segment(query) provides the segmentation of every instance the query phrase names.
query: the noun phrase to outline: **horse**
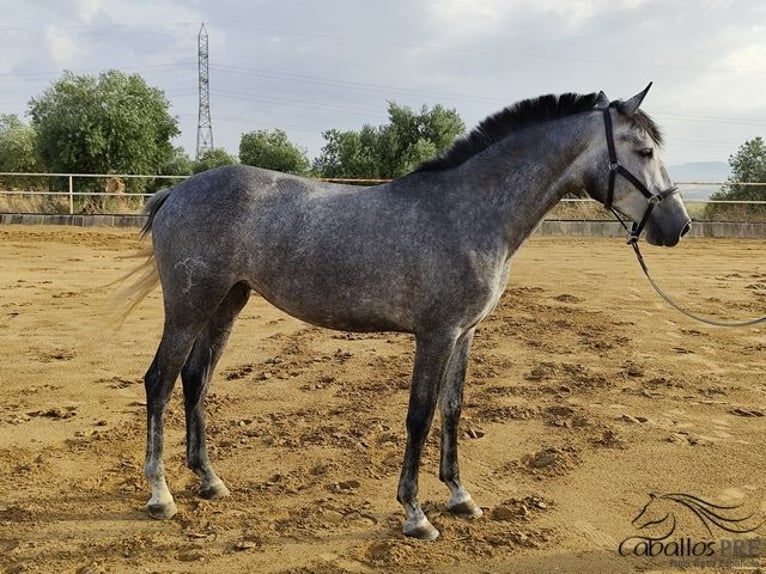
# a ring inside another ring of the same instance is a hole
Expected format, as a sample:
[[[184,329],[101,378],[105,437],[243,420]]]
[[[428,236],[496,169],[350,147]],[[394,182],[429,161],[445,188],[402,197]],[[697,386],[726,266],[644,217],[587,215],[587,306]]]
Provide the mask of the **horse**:
[[[604,93],[547,95],[515,103],[489,117],[440,155],[421,164],[409,174],[377,186],[359,187],[317,181],[243,165],[221,167],[195,175],[176,186],[156,193],[147,203],[148,218],[141,235],[152,234],[151,252],[129,297],[134,307],[159,281],[163,291],[164,325],[160,343],[145,376],[147,431],[145,474],[152,492],[146,507],[151,518],[168,519],[178,511],[166,482],[163,458],[163,415],[179,373],[184,393],[187,466],[199,477],[199,496],[212,500],[230,493],[211,465],[206,448],[204,398],[235,321],[253,291],[293,317],[324,328],[361,332],[388,331],[414,334],[415,354],[406,421],[406,444],[396,498],[405,511],[404,535],[434,541],[440,534],[427,518],[418,500],[418,477],[422,450],[438,404],[441,416],[440,479],[450,490],[446,508],[457,516],[478,517],[483,513],[461,481],[458,462],[458,431],[467,361],[477,325],[493,311],[509,280],[512,256],[552,207],[566,194],[581,191],[634,222],[633,241],[644,231],[649,244],[673,247],[690,228],[690,219],[661,159],[662,135],[656,123],[639,108],[651,85],[628,100],[610,101]]]

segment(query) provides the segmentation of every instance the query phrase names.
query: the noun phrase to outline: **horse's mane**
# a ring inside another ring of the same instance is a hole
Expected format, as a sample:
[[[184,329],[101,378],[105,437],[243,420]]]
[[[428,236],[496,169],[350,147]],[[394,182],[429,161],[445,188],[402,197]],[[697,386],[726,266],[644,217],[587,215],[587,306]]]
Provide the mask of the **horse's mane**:
[[[724,514],[724,511],[735,510],[741,507],[741,505],[718,505],[714,504],[692,495],[680,493],[671,493],[660,496],[661,497],[675,502],[689,509],[700,519],[710,535],[712,536],[711,523],[724,531],[735,533],[745,533],[754,531],[762,525],[762,522],[755,527],[741,526],[740,528],[739,524],[751,519],[755,515],[751,514],[741,517],[729,517]]]
[[[559,95],[550,94],[520,101],[486,118],[468,134],[460,138],[444,153],[419,165],[416,171],[440,171],[452,169],[504,139],[513,132],[532,126],[593,110],[599,97],[597,93],[582,95],[574,93],[566,93]],[[659,129],[649,116],[639,110],[632,117],[634,126],[646,131],[655,142],[660,146],[662,139]],[[614,102],[613,105],[619,109],[621,102]]]

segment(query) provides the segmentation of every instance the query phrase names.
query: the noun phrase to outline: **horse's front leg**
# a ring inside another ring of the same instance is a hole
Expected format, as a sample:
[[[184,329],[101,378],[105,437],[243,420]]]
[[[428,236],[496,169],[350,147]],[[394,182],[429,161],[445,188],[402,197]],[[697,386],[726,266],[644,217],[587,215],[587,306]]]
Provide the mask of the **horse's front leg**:
[[[403,466],[397,492],[397,499],[404,508],[406,515],[406,521],[402,530],[405,535],[428,540],[435,540],[439,535],[438,530],[429,522],[422,509],[418,500],[418,474],[422,452],[432,421],[441,385],[454,349],[456,338],[452,333],[441,332],[418,336],[416,342],[416,349],[411,389],[406,423],[407,431],[407,440]]]
[[[478,517],[483,514],[482,510],[474,501],[462,484],[460,478],[458,459],[458,429],[463,397],[463,392],[468,356],[474,335],[475,329],[471,329],[465,333],[458,339],[455,350],[449,363],[444,382],[441,388],[439,399],[441,414],[441,439],[440,480],[446,484],[450,491],[450,497],[446,505],[449,511],[455,514],[472,517]]]

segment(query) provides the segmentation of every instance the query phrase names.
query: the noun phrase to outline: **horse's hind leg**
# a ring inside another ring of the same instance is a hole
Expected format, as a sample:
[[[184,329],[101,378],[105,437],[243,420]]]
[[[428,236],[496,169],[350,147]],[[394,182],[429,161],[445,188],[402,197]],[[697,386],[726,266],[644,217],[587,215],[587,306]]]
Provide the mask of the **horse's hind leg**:
[[[163,446],[164,442],[163,421],[164,412],[175,383],[193,343],[199,332],[199,326],[191,324],[179,326],[166,318],[163,336],[153,361],[144,377],[147,401],[147,441],[145,475],[150,484],[152,495],[147,504],[148,513],[152,518],[163,519],[172,517],[176,512],[176,505],[166,483],[163,456]]]
[[[446,507],[453,513],[473,517],[477,517],[483,514],[481,509],[473,500],[471,496],[461,483],[458,462],[458,428],[462,405],[464,385],[468,355],[474,335],[474,329],[470,329],[459,339],[449,365],[445,380],[440,392],[439,402],[441,411],[441,443],[440,480],[448,486],[451,495]]]
[[[238,283],[233,287],[197,338],[181,373],[183,383],[186,424],[187,445],[186,450],[188,467],[197,474],[200,479],[199,495],[207,499],[215,499],[228,495],[229,491],[223,482],[216,474],[209,460],[206,446],[204,401],[213,372],[229,338],[234,321],[250,297],[250,289],[245,283]]]

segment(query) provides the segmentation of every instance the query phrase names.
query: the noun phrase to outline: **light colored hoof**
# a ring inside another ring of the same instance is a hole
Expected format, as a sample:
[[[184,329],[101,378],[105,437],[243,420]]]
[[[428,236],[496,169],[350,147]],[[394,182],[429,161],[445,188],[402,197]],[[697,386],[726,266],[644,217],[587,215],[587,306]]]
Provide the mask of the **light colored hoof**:
[[[171,518],[177,514],[177,507],[174,501],[170,501],[169,503],[161,504],[147,504],[146,508],[149,515],[152,519],[161,520],[166,520]]]
[[[440,535],[439,531],[430,523],[426,517],[424,517],[416,522],[406,522],[403,528],[403,534],[406,536],[423,540],[433,541],[437,539]]]
[[[217,500],[226,497],[230,495],[230,491],[222,481],[220,481],[199,489],[199,496],[208,500]]]
[[[450,513],[469,518],[478,518],[483,515],[483,511],[473,500],[470,496],[463,500],[455,502],[451,501],[447,503],[447,508]]]

